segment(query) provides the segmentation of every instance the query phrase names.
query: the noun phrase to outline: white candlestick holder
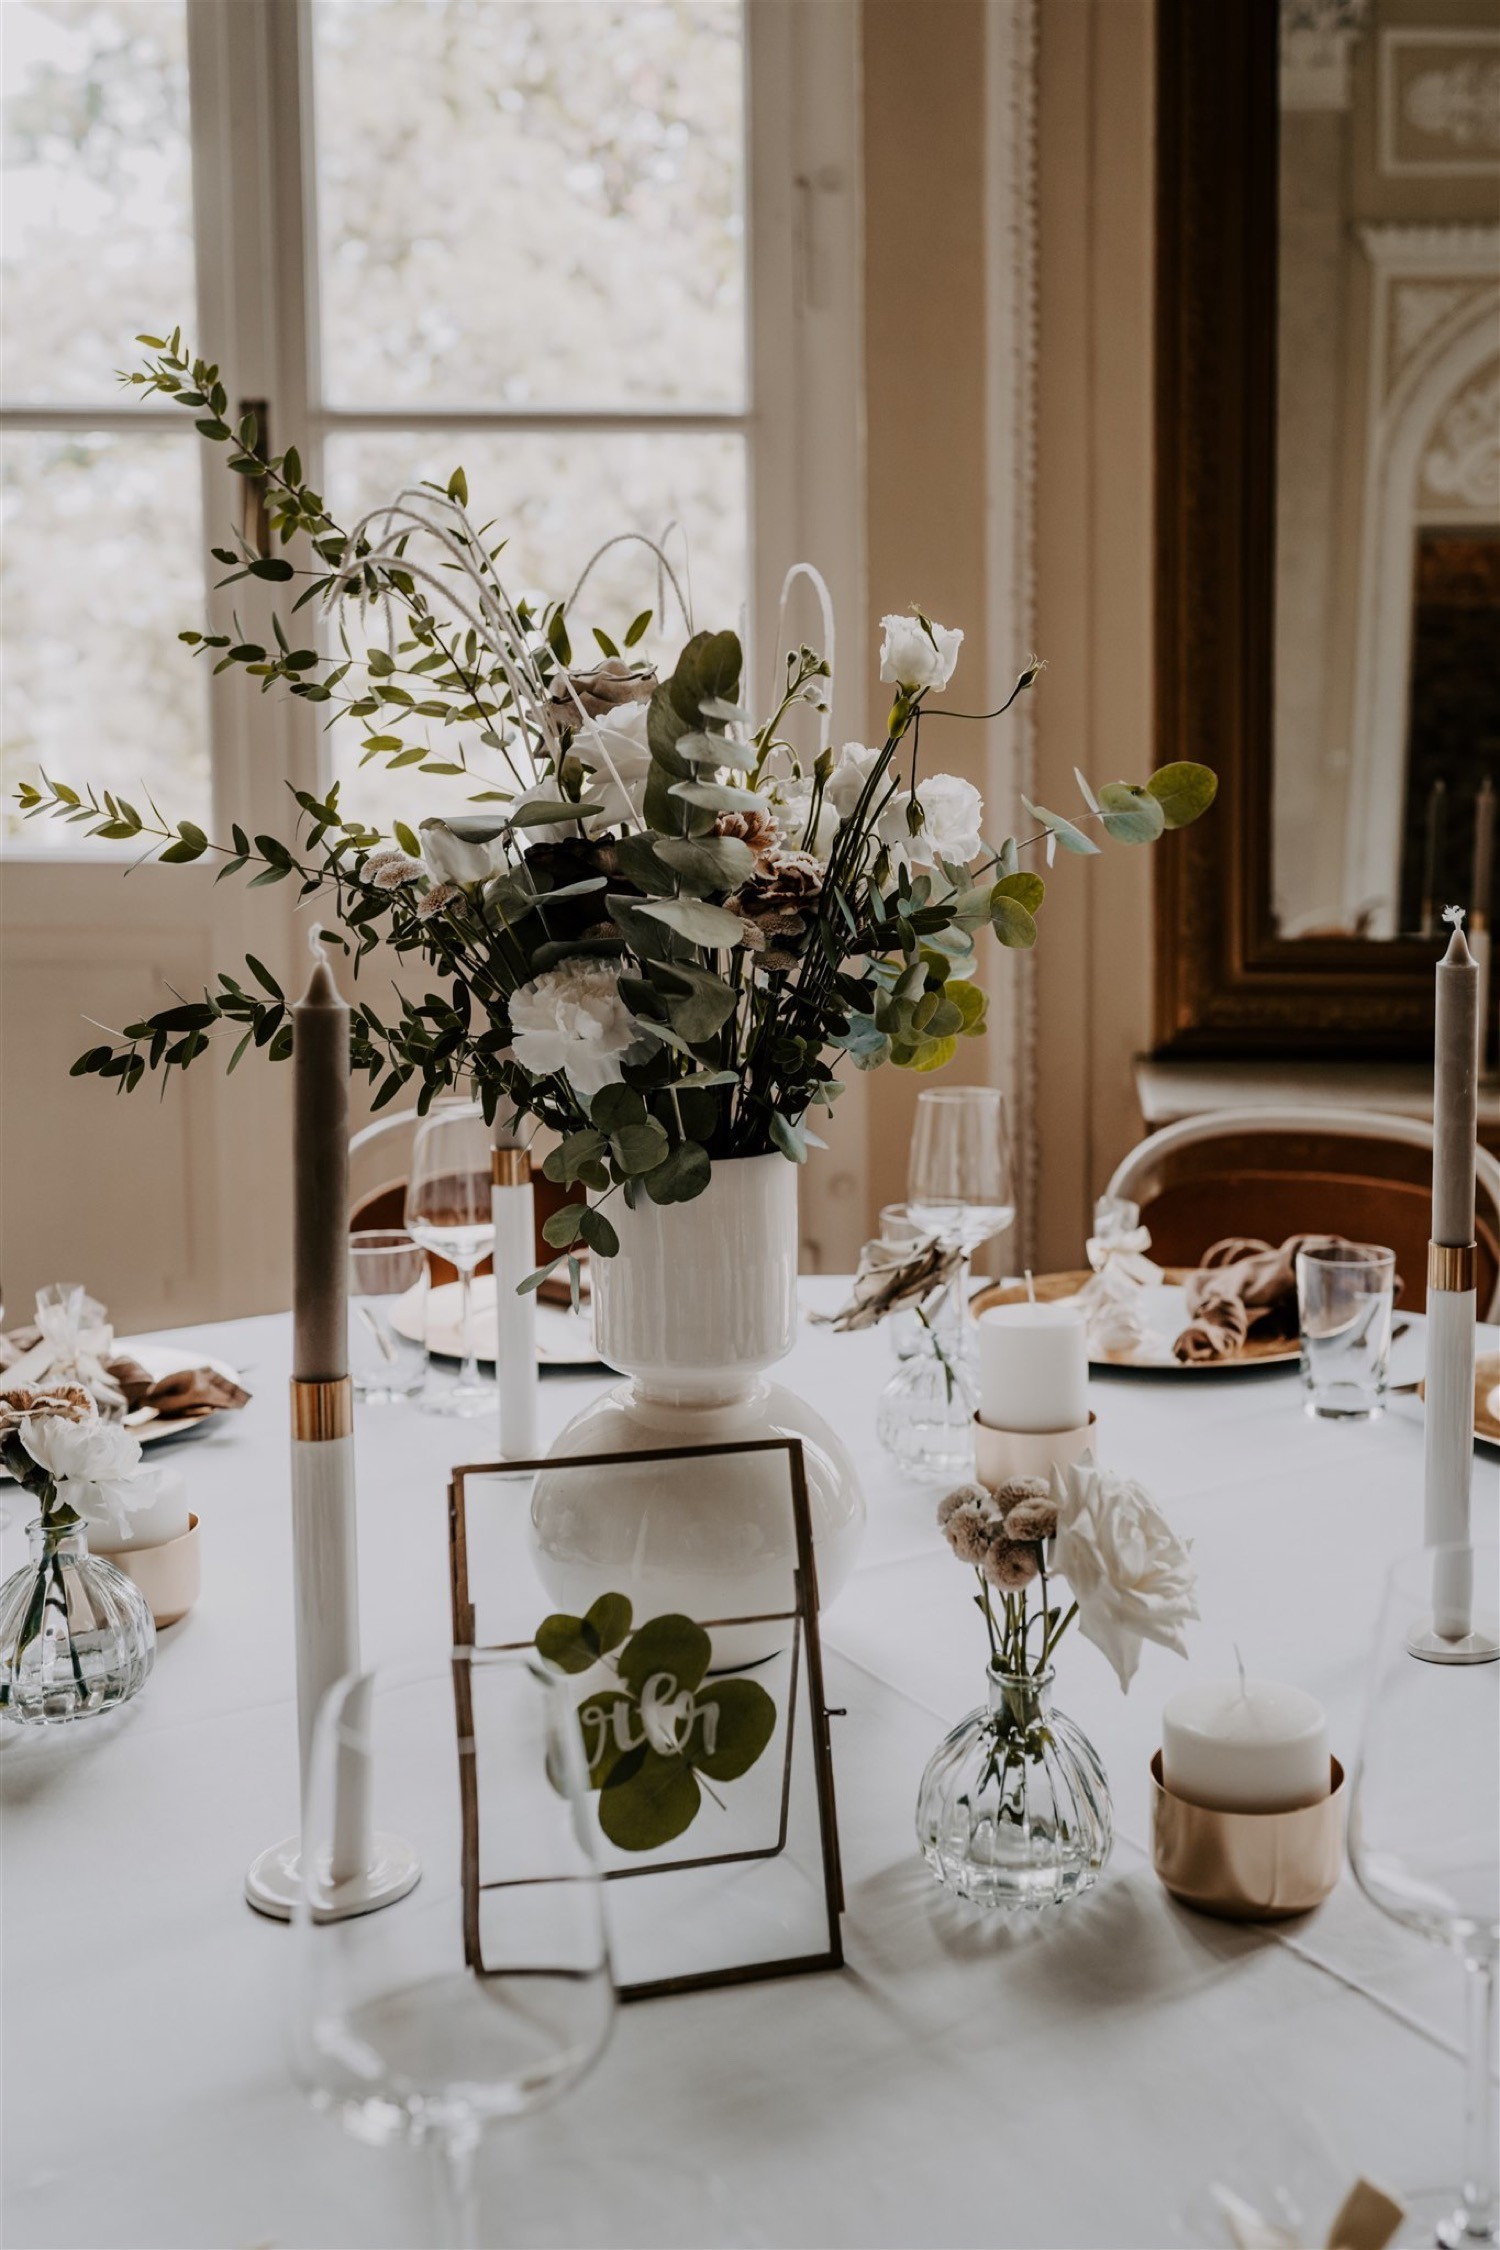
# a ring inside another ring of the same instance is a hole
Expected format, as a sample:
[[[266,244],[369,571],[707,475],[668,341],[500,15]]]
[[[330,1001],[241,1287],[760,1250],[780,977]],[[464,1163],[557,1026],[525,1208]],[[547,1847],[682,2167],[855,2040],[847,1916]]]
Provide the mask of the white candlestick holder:
[[[301,1802],[306,1805],[315,1718],[333,1684],[360,1669],[352,1384],[348,1376],[326,1381],[292,1380],[292,1506],[297,1695]],[[373,1830],[368,1749],[351,1734],[340,1742],[335,1790],[335,1815],[328,1893],[318,1906],[318,1920],[336,1920],[367,1913],[407,1895],[419,1878],[420,1863],[408,1842]],[[302,1891],[299,1834],[261,1851],[246,1874],[246,1898],[254,1910],[274,1919],[289,1921]]]
[[[1069,1429],[1046,1432],[1020,1431],[993,1426],[976,1413],[974,1420],[974,1450],[977,1481],[994,1491],[1014,1479],[1049,1479],[1053,1467],[1063,1470],[1087,1456],[1096,1457],[1096,1414],[1091,1410],[1086,1422]]]
[[[539,1377],[536,1330],[536,1292],[520,1293],[519,1286],[536,1264],[534,1200],[529,1152],[497,1141],[492,1153],[493,1272],[496,1312],[496,1370],[499,1413],[499,1448],[502,1459],[522,1461],[535,1458],[540,1450],[537,1423]]]
[[[1475,1627],[1473,1616],[1473,1557],[1469,1542],[1474,1423],[1474,1372],[1477,1307],[1474,1280],[1474,1246],[1456,1247],[1429,1244],[1427,1312],[1427,1369],[1424,1387],[1425,1544],[1433,1549],[1433,1611],[1431,1620],[1414,1630],[1408,1644],[1414,1655],[1430,1663],[1473,1664],[1500,1660],[1500,1644],[1490,1632]]]

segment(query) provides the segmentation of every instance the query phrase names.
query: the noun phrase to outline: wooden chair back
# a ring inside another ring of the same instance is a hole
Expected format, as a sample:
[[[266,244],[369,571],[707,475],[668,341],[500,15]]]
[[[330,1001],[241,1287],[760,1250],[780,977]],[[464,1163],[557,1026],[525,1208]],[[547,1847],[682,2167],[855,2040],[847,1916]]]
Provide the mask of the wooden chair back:
[[[1108,1192],[1136,1202],[1152,1237],[1151,1255],[1164,1265],[1196,1266],[1211,1243],[1229,1236],[1259,1237],[1275,1244],[1298,1232],[1325,1232],[1389,1246],[1395,1253],[1403,1309],[1424,1311],[1431,1207],[1431,1128],[1416,1120],[1375,1118],[1344,1112],[1258,1113],[1241,1110],[1193,1119],[1148,1137],[1119,1167]],[[1476,1235],[1477,1299],[1481,1316],[1492,1315],[1500,1284],[1500,1166],[1481,1150]]]

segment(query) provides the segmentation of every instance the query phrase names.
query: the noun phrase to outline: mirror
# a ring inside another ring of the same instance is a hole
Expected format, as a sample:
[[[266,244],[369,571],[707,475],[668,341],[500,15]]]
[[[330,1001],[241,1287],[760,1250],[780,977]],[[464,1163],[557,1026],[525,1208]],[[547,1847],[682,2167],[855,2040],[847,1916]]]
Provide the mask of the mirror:
[[[1500,29],[1489,0],[1158,0],[1155,658],[1158,762],[1201,757],[1221,776],[1213,817],[1167,842],[1156,861],[1156,1055],[1397,1060],[1430,1055],[1438,916],[1452,902],[1486,914],[1494,895],[1500,734]]]
[[[1487,917],[1493,880],[1500,759],[1500,39],[1492,6],[1467,0],[1281,0],[1279,28],[1276,266],[1277,340],[1271,882],[1273,924],[1282,939],[1435,937],[1448,902]]]

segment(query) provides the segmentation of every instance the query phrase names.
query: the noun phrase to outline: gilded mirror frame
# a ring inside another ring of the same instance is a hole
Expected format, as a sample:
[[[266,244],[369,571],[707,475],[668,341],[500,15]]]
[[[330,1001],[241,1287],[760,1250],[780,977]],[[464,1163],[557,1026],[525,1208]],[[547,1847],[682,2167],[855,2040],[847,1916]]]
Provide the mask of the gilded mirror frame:
[[[1435,939],[1282,938],[1272,915],[1271,828],[1277,356],[1278,0],[1159,0],[1156,311],[1156,763],[1198,757],[1220,774],[1217,807],[1202,823],[1165,840],[1156,858],[1156,1053],[1173,1055],[1391,1058],[1431,1053]]]

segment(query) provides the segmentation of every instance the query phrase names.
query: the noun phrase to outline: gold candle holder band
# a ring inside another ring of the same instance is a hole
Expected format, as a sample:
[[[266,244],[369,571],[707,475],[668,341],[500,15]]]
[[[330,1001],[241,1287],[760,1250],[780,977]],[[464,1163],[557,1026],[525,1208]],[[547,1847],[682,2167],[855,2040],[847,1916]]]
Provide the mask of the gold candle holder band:
[[[1444,1245],[1429,1241],[1427,1277],[1427,1292],[1441,1291],[1453,1293],[1463,1293],[1474,1290],[1476,1245],[1472,1242],[1461,1246]]]
[[[1152,1859],[1156,1873],[1173,1896],[1198,1911],[1230,1920],[1269,1921],[1303,1913],[1318,1905],[1337,1884],[1343,1859],[1344,1771],[1336,1757],[1330,1760],[1330,1795],[1312,1804],[1284,1811],[1233,1811],[1200,1806],[1171,1792],[1165,1785],[1160,1750],[1152,1758]]]
[[[291,1378],[292,1434],[298,1442],[317,1442],[349,1437],[353,1432],[353,1395],[352,1378],[346,1376],[332,1379]]]
[[[525,1149],[493,1147],[492,1152],[492,1184],[506,1186],[529,1185],[532,1177],[529,1152]]]

